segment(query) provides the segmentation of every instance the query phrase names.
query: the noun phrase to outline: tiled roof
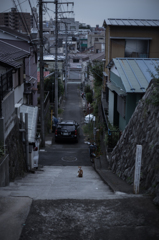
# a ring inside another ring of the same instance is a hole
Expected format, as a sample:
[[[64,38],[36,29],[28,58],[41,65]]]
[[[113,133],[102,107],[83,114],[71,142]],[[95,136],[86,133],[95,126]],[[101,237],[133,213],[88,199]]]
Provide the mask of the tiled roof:
[[[3,42],[5,41],[0,40],[0,62],[2,62],[16,68],[19,68],[21,65],[22,64],[17,61],[21,59],[23,59],[21,58],[27,57],[31,54],[30,53],[20,48],[14,46],[10,44]]]
[[[116,58],[112,60],[120,77],[122,82],[125,89],[122,90],[124,90],[128,93],[134,93],[132,92],[141,93],[145,92],[152,78],[151,74],[152,72],[155,76],[157,74],[156,67],[159,66],[159,59],[152,59],[148,58],[144,59],[138,58],[134,59],[135,58]]]
[[[138,26],[159,27],[159,19],[121,19],[111,18],[107,18],[109,19],[105,19],[103,24],[104,26],[108,25],[117,26]]]
[[[11,28],[0,26],[0,31],[8,34],[16,37],[17,38],[21,39],[25,41],[30,42],[30,39],[28,35],[24,34],[21,33],[11,29]]]

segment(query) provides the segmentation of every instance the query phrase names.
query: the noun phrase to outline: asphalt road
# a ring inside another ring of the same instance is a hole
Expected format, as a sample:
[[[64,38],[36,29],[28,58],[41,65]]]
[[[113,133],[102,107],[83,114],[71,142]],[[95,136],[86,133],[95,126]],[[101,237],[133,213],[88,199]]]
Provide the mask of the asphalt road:
[[[127,198],[125,199],[97,200],[75,200],[37,201],[33,201],[28,219],[25,224],[20,240],[30,240],[28,239],[37,240],[63,240],[122,240],[159,240],[159,215],[154,205],[153,207],[150,199],[135,198]]]
[[[62,107],[64,110],[63,115],[63,119],[66,120],[73,120],[77,121],[80,125],[80,135],[78,143],[75,143],[67,140],[61,142],[55,143],[54,138],[54,133],[53,135],[53,139],[52,144],[46,144],[45,152],[40,152],[40,159],[39,164],[45,166],[90,166],[92,165],[89,158],[89,149],[88,145],[84,143],[85,138],[83,135],[82,126],[84,119],[84,115],[82,106],[82,102],[79,90],[79,84],[77,83],[69,83],[67,89],[67,98]]]

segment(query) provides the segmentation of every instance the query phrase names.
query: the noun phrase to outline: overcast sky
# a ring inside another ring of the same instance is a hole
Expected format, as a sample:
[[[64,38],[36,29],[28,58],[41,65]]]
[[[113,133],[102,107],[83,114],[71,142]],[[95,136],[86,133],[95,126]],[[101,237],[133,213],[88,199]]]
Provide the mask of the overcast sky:
[[[155,19],[159,19],[159,0],[73,0],[75,1],[67,0],[59,0],[59,2],[74,2],[74,7],[71,5],[67,6],[66,4],[61,5],[61,8],[59,8],[59,11],[74,11],[74,14],[63,14],[64,17],[74,17],[76,21],[79,21],[91,25],[92,28],[97,25],[102,26],[104,19],[109,18],[124,18]],[[0,12],[9,11],[14,5],[12,0],[0,0],[1,2],[0,8]],[[15,0],[16,4],[20,3],[21,9],[18,7],[19,11],[24,11],[30,12],[30,6],[28,0]],[[49,19],[50,17],[54,18],[54,14],[55,6],[54,4],[47,4],[47,8],[51,9],[52,11],[47,9],[47,13],[43,17],[43,19]],[[38,12],[37,0],[30,0],[32,6],[37,7]],[[42,1],[48,1],[44,0]]]

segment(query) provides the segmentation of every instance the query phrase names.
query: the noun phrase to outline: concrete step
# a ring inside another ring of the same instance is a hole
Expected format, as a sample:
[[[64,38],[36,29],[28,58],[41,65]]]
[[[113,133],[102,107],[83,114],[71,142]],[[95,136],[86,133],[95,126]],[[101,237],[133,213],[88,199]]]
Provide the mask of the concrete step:
[[[107,185],[103,182],[99,176],[94,170],[92,166],[86,166],[82,168],[84,173],[82,178],[77,177],[78,167],[76,166],[55,166],[53,167],[47,166],[41,169],[45,171],[36,171],[35,174],[29,174],[25,177],[23,179],[19,179],[14,182],[10,183],[9,187],[1,188],[0,196],[27,196],[33,199],[100,199],[117,198]]]

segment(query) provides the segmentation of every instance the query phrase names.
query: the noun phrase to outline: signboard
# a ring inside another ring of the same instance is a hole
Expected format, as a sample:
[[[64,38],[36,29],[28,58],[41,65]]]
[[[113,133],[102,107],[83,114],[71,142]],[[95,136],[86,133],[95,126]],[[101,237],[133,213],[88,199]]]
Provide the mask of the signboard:
[[[135,165],[134,180],[134,193],[137,194],[139,193],[140,175],[141,169],[142,150],[142,145],[137,145],[136,148],[136,156]]]

